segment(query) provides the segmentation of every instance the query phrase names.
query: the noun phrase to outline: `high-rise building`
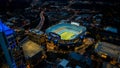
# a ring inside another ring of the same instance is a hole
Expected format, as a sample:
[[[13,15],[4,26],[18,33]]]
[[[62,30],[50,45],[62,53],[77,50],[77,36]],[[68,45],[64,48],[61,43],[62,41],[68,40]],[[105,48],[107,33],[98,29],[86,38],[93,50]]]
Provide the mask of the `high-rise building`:
[[[7,63],[9,66],[9,68],[16,68],[24,64],[25,63],[20,63],[18,62],[22,61],[23,55],[21,55],[20,51],[20,47],[16,45],[16,41],[14,31],[8,27],[4,24],[3,25],[2,21],[0,21],[0,44],[3,52],[5,56],[5,60],[6,58]]]

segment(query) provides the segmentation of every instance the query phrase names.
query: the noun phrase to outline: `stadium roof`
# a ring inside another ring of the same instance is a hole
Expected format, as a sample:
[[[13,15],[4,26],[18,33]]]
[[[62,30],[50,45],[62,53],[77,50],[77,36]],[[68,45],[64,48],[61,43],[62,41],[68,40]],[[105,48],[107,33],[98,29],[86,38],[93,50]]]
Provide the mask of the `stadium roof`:
[[[68,60],[64,59],[58,64],[64,67],[66,67],[69,62]]]

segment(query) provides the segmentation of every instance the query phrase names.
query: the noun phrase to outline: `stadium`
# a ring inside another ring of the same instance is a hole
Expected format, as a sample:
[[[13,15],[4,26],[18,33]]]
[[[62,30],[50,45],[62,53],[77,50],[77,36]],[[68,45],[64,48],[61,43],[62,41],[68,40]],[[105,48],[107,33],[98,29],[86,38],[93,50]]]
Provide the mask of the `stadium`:
[[[54,25],[50,27],[46,30],[46,34],[48,35],[49,40],[53,40],[56,44],[57,43],[61,45],[65,45],[63,44],[67,45],[66,44],[72,45],[80,43],[81,39],[80,38],[84,35],[86,31],[86,27],[74,25],[75,24],[65,23],[60,23],[55,25]]]

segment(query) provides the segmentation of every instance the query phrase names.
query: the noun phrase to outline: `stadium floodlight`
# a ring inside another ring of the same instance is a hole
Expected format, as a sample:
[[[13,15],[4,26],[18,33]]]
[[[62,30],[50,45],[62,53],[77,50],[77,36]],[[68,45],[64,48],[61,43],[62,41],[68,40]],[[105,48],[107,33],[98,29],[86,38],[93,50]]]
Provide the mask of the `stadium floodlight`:
[[[71,22],[72,26],[73,25],[79,26],[80,24],[76,22]]]

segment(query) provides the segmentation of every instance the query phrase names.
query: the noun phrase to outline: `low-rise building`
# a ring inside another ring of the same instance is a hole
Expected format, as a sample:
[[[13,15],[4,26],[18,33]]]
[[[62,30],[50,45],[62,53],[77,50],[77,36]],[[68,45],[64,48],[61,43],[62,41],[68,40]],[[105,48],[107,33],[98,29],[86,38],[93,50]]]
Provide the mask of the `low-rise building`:
[[[120,62],[120,46],[109,43],[105,42],[98,42],[95,47],[95,52],[99,54],[97,55],[99,55],[104,58],[107,58],[109,55],[110,58],[114,58],[119,64]]]

